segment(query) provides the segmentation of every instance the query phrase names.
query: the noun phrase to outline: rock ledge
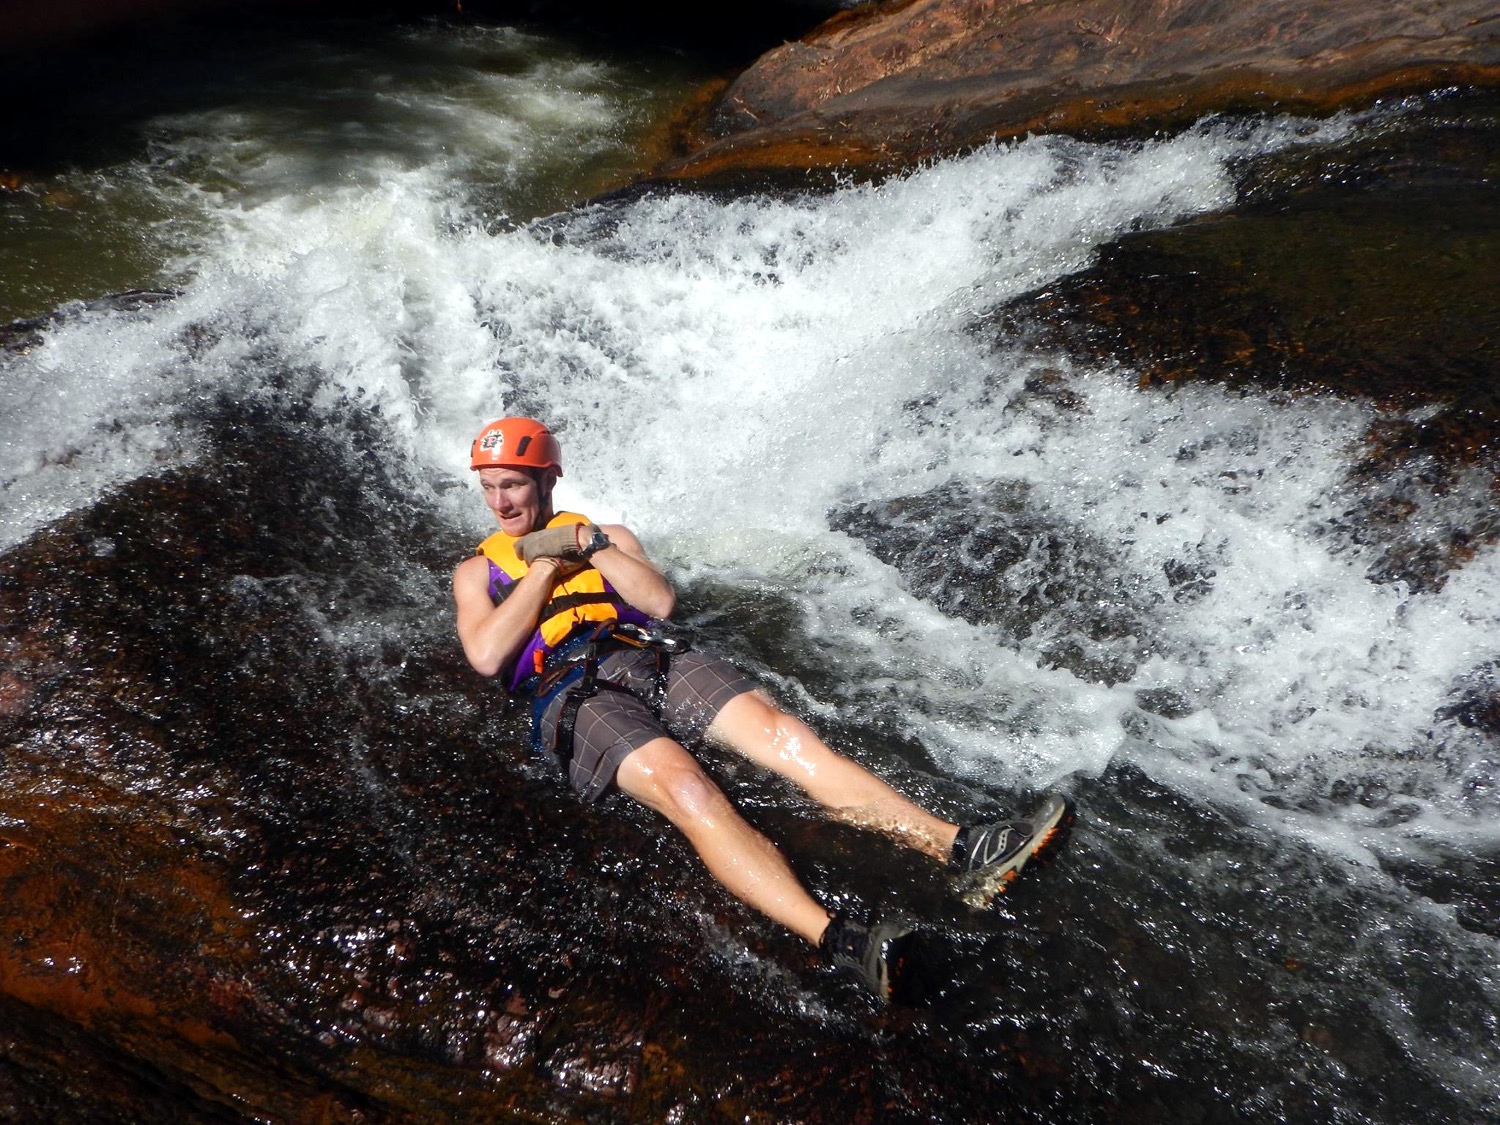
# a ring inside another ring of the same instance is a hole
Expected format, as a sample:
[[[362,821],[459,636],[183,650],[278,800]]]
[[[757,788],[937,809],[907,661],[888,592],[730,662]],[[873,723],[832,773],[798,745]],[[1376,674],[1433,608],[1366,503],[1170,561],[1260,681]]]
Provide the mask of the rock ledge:
[[[1432,0],[1426,3],[1356,0],[891,0],[828,20],[803,39],[770,51],[736,79],[686,132],[682,154],[660,166],[658,176],[680,180],[777,169],[900,165],[1031,132],[1103,133],[1179,126],[1208,113],[1241,110],[1313,113],[1370,103],[1378,97],[1444,87],[1500,85],[1500,19],[1491,0]]]

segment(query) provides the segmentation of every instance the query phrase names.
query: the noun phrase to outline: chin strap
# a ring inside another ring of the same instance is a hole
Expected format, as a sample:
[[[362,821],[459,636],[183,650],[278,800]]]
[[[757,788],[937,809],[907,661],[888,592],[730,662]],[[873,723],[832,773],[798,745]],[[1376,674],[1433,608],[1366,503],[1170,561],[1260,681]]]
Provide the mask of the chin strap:
[[[556,514],[553,503],[553,494],[555,490],[556,477],[551,475],[549,471],[544,469],[533,470],[538,487],[538,491],[541,499],[541,511],[533,531],[546,527],[548,523]]]

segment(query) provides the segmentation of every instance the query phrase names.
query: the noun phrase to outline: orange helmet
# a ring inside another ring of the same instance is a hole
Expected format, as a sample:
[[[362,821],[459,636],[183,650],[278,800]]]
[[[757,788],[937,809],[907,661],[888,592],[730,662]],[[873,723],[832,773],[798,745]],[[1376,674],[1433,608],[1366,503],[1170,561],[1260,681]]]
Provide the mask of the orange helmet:
[[[471,470],[493,467],[507,467],[531,469],[554,470],[561,476],[560,447],[556,439],[542,422],[522,417],[505,417],[492,422],[484,427],[474,441],[471,453]]]

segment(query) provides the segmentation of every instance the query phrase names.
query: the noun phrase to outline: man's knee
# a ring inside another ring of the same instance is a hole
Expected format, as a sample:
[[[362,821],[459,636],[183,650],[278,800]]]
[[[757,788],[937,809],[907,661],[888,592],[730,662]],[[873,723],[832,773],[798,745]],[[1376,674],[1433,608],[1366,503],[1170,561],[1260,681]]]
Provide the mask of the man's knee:
[[[661,780],[667,806],[662,811],[675,822],[686,820],[702,820],[726,800],[716,784],[705,775],[697,762],[670,769]]]
[[[826,750],[810,729],[799,719],[783,710],[759,691],[736,698],[741,706],[719,733],[723,738],[742,751],[763,748],[786,760],[793,761],[801,760],[806,753]]]
[[[700,820],[726,801],[722,793],[691,756],[678,744],[665,742],[640,748],[628,757],[620,770],[619,783],[626,792],[676,822]]]

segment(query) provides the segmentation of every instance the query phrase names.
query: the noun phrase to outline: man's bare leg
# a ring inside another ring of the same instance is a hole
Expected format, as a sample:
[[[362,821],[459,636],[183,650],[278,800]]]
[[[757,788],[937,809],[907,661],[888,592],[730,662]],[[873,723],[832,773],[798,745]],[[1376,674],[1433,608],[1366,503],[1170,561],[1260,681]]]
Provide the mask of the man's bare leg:
[[[910,845],[946,863],[959,828],[927,812],[860,765],[834,752],[802,721],[781,711],[759,691],[738,695],[722,708],[706,735],[795,782],[815,800],[850,823],[891,832]]]
[[[678,743],[664,737],[655,739],[632,752],[621,765],[615,780],[621,790],[668,818],[686,836],[710,872],[734,896],[816,945],[831,916],[807,893],[777,848],[744,820],[696,762]]]

